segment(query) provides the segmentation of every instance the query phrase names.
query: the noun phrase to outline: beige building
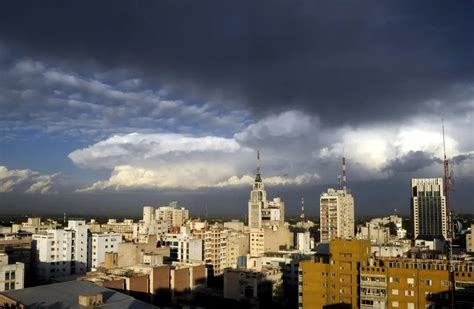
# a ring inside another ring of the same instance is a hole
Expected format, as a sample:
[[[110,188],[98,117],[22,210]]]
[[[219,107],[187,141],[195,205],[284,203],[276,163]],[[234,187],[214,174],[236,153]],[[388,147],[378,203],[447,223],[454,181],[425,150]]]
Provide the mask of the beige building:
[[[293,233],[289,231],[288,227],[284,225],[285,226],[275,227],[273,228],[265,227],[258,229],[250,229],[250,256],[260,256],[267,252],[276,252],[282,249],[287,249],[293,245]]]
[[[244,301],[249,302],[256,307],[266,308],[266,305],[271,305],[272,293],[272,285],[271,281],[267,279],[264,271],[260,271],[258,272],[250,270],[234,269],[227,269],[224,273],[224,298],[229,299],[233,299],[239,301]]]
[[[343,239],[350,239],[354,237],[354,200],[352,194],[347,189],[337,190],[330,188],[320,196],[320,222],[321,242],[326,243],[332,240],[340,238]]]
[[[208,230],[204,232],[204,260],[206,265],[210,266],[214,275],[221,275],[226,267],[228,267],[227,262],[228,262],[227,253],[227,239],[230,231],[225,229],[221,226],[217,224],[210,226]]]
[[[179,202],[171,202],[168,206],[164,206],[156,208],[154,216],[154,219],[161,222],[166,222],[171,227],[179,227],[183,225],[189,218],[189,211],[183,207],[179,207]]]
[[[226,266],[232,268],[237,268],[238,264],[238,258],[245,256],[250,253],[249,242],[249,233],[242,233],[231,231],[229,231],[227,239],[226,252],[226,257],[227,259]]]
[[[25,266],[23,263],[17,262],[9,265],[8,255],[4,253],[0,253],[0,292],[5,291],[19,289],[24,289]]]
[[[474,239],[473,235],[474,231],[474,224],[471,224],[471,226],[470,233],[467,233],[466,236],[466,251],[469,252],[474,252]]]
[[[122,268],[140,264],[157,264],[155,263],[146,262],[146,260],[150,261],[152,256],[158,256],[158,262],[162,263],[163,259],[170,256],[170,247],[157,247],[157,240],[155,236],[150,236],[147,243],[137,243],[127,242],[119,243],[118,246],[117,252],[105,252],[104,263],[98,266],[100,266],[106,269]]]

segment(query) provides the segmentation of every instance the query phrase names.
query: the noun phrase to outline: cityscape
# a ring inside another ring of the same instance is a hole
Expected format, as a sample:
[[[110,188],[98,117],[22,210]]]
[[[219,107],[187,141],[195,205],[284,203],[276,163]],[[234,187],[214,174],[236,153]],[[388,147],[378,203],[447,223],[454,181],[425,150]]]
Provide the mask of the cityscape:
[[[92,1],[20,0],[0,3],[0,308],[348,308],[379,309],[474,308],[474,91],[474,1],[306,1],[182,1],[136,0]]]

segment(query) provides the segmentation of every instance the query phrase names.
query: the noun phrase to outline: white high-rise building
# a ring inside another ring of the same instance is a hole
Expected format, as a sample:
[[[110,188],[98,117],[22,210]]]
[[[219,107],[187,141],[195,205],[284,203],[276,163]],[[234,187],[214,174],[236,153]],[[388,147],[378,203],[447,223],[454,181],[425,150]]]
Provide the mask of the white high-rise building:
[[[48,230],[44,232],[32,235],[33,245],[36,251],[35,266],[37,276],[40,280],[49,281],[51,278],[85,273],[88,269],[88,230],[85,220],[68,220],[68,227],[64,229]]]
[[[439,238],[443,237],[447,240],[448,236],[448,217],[446,199],[444,192],[443,178],[425,178],[423,179],[412,179],[411,182],[412,193],[411,204],[411,214],[413,225],[413,234],[414,238]]]
[[[122,242],[122,234],[118,233],[114,233],[110,232],[111,233],[93,233],[91,237],[91,242],[90,259],[89,263],[93,269],[97,269],[100,265],[100,264],[104,262],[105,258],[105,253],[109,252],[118,253],[118,244]]]
[[[326,243],[336,238],[349,239],[354,238],[354,200],[352,194],[347,189],[337,190],[330,188],[320,196],[320,224],[321,242]]]

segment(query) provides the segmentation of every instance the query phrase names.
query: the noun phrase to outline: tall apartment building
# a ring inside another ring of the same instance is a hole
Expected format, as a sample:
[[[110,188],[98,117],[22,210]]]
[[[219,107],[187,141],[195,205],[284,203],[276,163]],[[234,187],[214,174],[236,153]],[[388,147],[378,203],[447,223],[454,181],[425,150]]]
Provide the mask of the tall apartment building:
[[[413,238],[439,238],[444,237],[444,239],[448,239],[448,215],[447,211],[446,198],[444,194],[443,178],[424,178],[422,179],[412,179],[411,182],[412,193],[411,204],[411,214],[413,225]]]
[[[227,241],[228,235],[230,231],[223,228],[217,224],[210,226],[208,230],[204,232],[204,260],[206,264],[211,269],[213,274],[217,276],[223,273],[225,268],[228,267],[227,262]]]
[[[351,193],[346,189],[337,190],[330,188],[320,196],[320,222],[321,242],[326,243],[332,240],[340,238],[345,239],[350,239],[354,237],[354,199]]]
[[[172,202],[167,206],[158,207],[155,211],[154,219],[158,221],[167,222],[170,227],[179,227],[183,225],[189,218],[189,211],[183,207],[179,207],[179,202]]]
[[[25,265],[19,262],[9,264],[9,259],[8,255],[4,253],[0,253],[0,292],[5,291],[19,289],[24,289]]]
[[[353,308],[359,308],[359,264],[369,259],[370,253],[370,242],[367,240],[358,240],[354,239],[350,240],[336,239],[329,243],[330,257],[318,257],[313,261],[301,261],[299,265],[299,308],[323,308],[324,306],[340,304],[350,305]]]
[[[69,220],[67,228],[63,229],[49,230],[32,236],[32,241],[35,253],[35,263],[36,275],[39,280],[48,281],[54,277],[58,277],[84,273],[88,270],[88,230],[85,220]]]
[[[91,246],[90,251],[89,264],[92,269],[96,269],[104,262],[106,253],[109,252],[115,253],[118,252],[118,244],[122,242],[122,234],[118,233],[114,233],[92,233],[91,238]]]

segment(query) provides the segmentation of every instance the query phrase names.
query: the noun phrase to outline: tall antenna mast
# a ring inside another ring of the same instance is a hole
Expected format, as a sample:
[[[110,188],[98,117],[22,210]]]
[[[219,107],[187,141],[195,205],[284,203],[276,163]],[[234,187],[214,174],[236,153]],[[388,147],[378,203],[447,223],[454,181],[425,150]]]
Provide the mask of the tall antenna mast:
[[[304,217],[305,219],[304,212],[304,199],[302,196],[301,201],[301,213],[300,217],[302,222],[304,222]]]
[[[260,174],[260,152],[261,151],[257,150],[257,174]]]
[[[344,148],[343,148],[342,165],[342,180],[341,182],[343,191],[346,192],[346,162],[344,152]]]
[[[449,277],[450,281],[451,303],[451,307],[454,308],[455,306],[455,287],[454,266],[452,262],[453,256],[452,247],[452,243],[454,239],[453,217],[453,213],[451,209],[450,200],[450,192],[452,191],[451,182],[451,175],[449,167],[449,162],[447,158],[446,151],[445,136],[444,119],[442,119],[443,150],[444,160],[443,159],[444,177],[444,193],[446,200],[446,208],[448,231],[447,230],[448,238],[448,249]]]

